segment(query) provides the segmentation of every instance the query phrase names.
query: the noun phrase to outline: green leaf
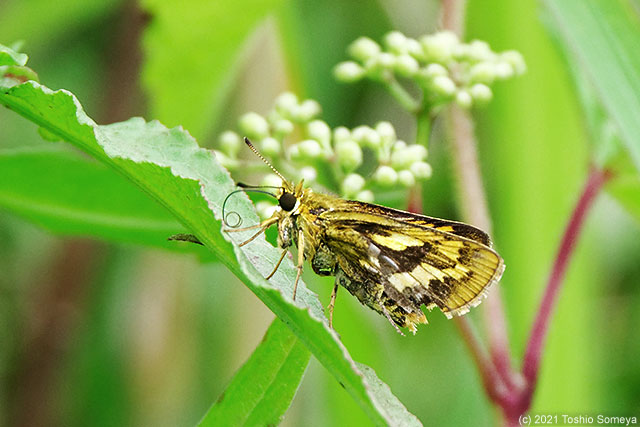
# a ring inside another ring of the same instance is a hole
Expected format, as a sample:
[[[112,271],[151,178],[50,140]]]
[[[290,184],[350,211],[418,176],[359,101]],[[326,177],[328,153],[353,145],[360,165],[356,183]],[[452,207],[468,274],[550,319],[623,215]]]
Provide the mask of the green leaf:
[[[184,227],[161,206],[129,181],[102,164],[84,158],[76,153],[58,146],[7,150],[0,150],[0,206],[49,230],[59,234],[92,236],[115,242],[143,244],[172,249],[199,250],[198,246],[178,244],[166,240],[169,235],[184,231]]]
[[[160,202],[264,302],[293,332],[346,389],[374,422],[380,425],[420,425],[419,421],[404,408],[400,402],[375,380],[371,371],[366,377],[352,359],[334,331],[329,328],[317,297],[301,282],[295,303],[290,297],[296,273],[291,261],[286,259],[269,282],[264,279],[279,257],[280,251],[261,238],[241,248],[229,241],[243,241],[250,233],[221,233],[222,204],[225,198],[236,186],[226,170],[220,166],[212,152],[201,148],[189,134],[180,128],[168,129],[157,121],[147,122],[139,118],[100,127],[85,114],[76,98],[66,90],[53,91],[35,82],[28,82],[10,88],[0,88],[0,103],[85,151],[123,174]],[[242,192],[229,199],[228,212],[235,212],[249,225],[259,221],[252,204]]]
[[[308,350],[291,331],[277,317],[272,323],[260,344],[234,377],[229,385],[217,401],[209,410],[199,425],[205,426],[278,425],[293,399],[309,361],[310,354]]]
[[[640,109],[640,57],[637,53],[640,45],[640,27],[628,5],[618,0],[543,0],[550,17],[550,21],[577,64],[587,77],[609,117],[614,121],[620,132],[621,138],[633,160],[635,166],[640,172],[640,121],[637,116]]]
[[[191,0],[184,2],[172,2],[153,0],[143,0],[142,5],[153,17],[144,34],[143,45],[145,56],[143,79],[153,116],[170,125],[182,125],[198,137],[206,136],[222,110],[224,103],[237,74],[239,62],[242,58],[242,45],[260,22],[275,8],[281,4],[283,0],[240,0],[232,2],[214,2],[203,0]]]
[[[29,57],[25,54],[16,52],[12,49],[6,46],[0,45],[0,66],[22,66],[26,65]]]

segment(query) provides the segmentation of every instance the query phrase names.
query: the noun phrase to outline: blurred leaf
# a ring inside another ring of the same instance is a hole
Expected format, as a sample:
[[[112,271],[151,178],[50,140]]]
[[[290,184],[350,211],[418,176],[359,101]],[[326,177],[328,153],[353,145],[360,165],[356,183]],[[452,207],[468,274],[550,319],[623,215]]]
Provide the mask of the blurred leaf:
[[[608,193],[612,195],[636,220],[640,222],[640,176],[634,168],[628,158],[624,157],[615,164],[615,172],[614,178],[610,180],[606,187]]]
[[[260,21],[276,7],[281,4],[283,0],[242,0],[231,2],[213,2],[206,0],[191,0],[187,2],[176,2],[152,0],[144,0],[141,5],[154,17],[145,32],[143,43],[145,58],[143,81],[146,88],[152,115],[168,125],[182,125],[197,137],[202,137],[210,130],[222,108],[226,97],[235,78],[242,51],[242,45]]]
[[[596,93],[610,118],[616,123],[624,143],[632,158],[636,168],[640,171],[640,121],[637,116],[640,109],[640,57],[637,53],[640,45],[640,27],[627,5],[619,0],[543,0],[558,35],[594,88]]]
[[[391,24],[379,1],[365,3],[336,0],[317,1],[313,0],[301,0],[293,2],[286,2],[279,16],[279,28],[295,91],[303,97],[316,99],[323,106],[323,118],[333,126],[344,125],[358,113],[355,106],[361,98],[366,85],[347,85],[336,82],[332,70],[336,64],[347,59],[347,46],[360,36],[367,36],[379,41],[384,33],[391,30]]]
[[[199,426],[278,425],[289,406],[298,388],[309,361],[310,354],[308,350],[277,317],[272,323],[260,344],[234,377],[229,385],[217,401],[209,410]]]
[[[184,230],[183,226],[162,207],[129,181],[103,165],[83,158],[78,154],[61,147],[37,148],[5,150],[0,151],[0,206],[56,233],[99,237],[108,241],[142,244],[178,250],[199,250],[203,256],[206,252],[194,245],[184,245],[167,241],[168,236]]]
[[[296,272],[290,260],[285,260],[270,282],[263,279],[271,270],[281,252],[263,239],[257,239],[252,243],[241,248],[230,243],[230,234],[221,232],[221,207],[226,196],[236,188],[227,171],[222,168],[210,151],[200,148],[192,137],[180,128],[168,129],[157,121],[147,122],[139,118],[100,127],[85,114],[77,99],[66,90],[53,91],[35,82],[28,82],[11,88],[0,88],[0,103],[85,151],[122,173],[140,186],[168,209],[192,232],[288,326],[346,389],[376,424],[421,425],[418,420],[378,382],[371,382],[372,372],[366,378],[351,358],[335,332],[329,328],[316,295],[309,291],[302,282],[299,287],[296,302],[290,299]],[[229,201],[228,208],[250,224],[256,223],[258,218],[247,196],[240,193]],[[241,242],[245,236],[233,236]]]
[[[90,28],[92,20],[104,15],[122,3],[122,0],[96,0],[80,2],[73,0],[60,0],[56,1],[38,0],[23,1],[19,0],[3,1],[2,8],[2,24],[0,28],[0,39],[4,42],[16,40],[26,40],[28,47],[49,43],[65,34],[82,27]]]

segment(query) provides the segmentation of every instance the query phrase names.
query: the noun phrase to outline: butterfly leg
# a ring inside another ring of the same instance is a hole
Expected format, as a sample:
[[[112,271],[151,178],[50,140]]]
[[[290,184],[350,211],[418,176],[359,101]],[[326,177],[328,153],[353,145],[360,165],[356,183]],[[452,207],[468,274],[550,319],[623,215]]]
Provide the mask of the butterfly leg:
[[[295,300],[298,283],[302,272],[304,261],[304,235],[301,229],[298,232],[298,240],[297,244],[298,250],[298,262],[296,267],[297,269],[297,273],[294,285],[292,299]]]
[[[261,234],[268,228],[272,225],[278,221],[278,217],[273,216],[267,219],[256,225],[239,229],[234,229],[224,230],[227,232],[236,232],[247,231],[253,229],[259,228],[260,230],[244,242],[240,243],[239,246],[241,247],[249,243],[255,239]]]
[[[288,251],[288,249],[284,249],[279,259],[271,273],[266,277],[265,276],[265,280],[268,280],[275,274],[283,260]]]
[[[382,301],[378,295],[377,297],[377,301],[382,310],[383,314],[396,330],[400,335],[405,336],[405,334],[401,331],[397,325],[393,320],[389,312],[385,306],[383,305]]]
[[[333,330],[332,322],[333,324],[333,315],[335,303],[336,298],[339,285],[337,279],[336,281],[333,290],[331,294],[330,302],[328,306],[329,316],[329,325]]]

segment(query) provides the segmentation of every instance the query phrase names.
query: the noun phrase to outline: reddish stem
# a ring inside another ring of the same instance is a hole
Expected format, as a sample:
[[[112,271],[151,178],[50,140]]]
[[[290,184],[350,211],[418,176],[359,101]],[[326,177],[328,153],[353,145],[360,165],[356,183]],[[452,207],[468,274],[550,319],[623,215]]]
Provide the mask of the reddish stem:
[[[547,284],[543,298],[532,329],[523,360],[522,372],[526,381],[526,387],[520,403],[525,406],[521,409],[521,414],[528,409],[537,383],[540,361],[548,330],[549,323],[552,317],[570,258],[573,253],[578,237],[588,211],[602,187],[612,175],[610,171],[592,168],[583,191],[566,228]]]

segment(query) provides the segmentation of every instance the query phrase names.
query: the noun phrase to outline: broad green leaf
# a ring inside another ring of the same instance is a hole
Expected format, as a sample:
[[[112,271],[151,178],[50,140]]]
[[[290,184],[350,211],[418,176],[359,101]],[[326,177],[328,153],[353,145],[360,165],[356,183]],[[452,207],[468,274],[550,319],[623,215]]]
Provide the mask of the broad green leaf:
[[[550,17],[551,22],[563,43],[571,53],[578,67],[582,70],[593,87],[608,116],[614,121],[636,168],[640,171],[640,121],[637,116],[640,109],[640,56],[637,51],[640,44],[640,25],[627,4],[620,0],[543,0]]]
[[[206,135],[214,124],[237,74],[239,62],[242,58],[242,45],[260,22],[276,7],[281,4],[283,0],[241,0],[230,2],[214,2],[206,0],[190,0],[183,2],[144,0],[141,5],[153,16],[145,31],[143,42],[145,57],[143,81],[146,88],[152,115],[170,125],[181,125],[189,129],[197,138]]]
[[[310,354],[308,350],[282,321],[276,318],[267,331],[262,341],[250,357],[235,375],[231,382],[217,401],[209,410],[199,425],[204,426],[278,425],[293,399],[309,361]]]
[[[335,332],[329,328],[317,297],[301,282],[295,303],[290,298],[296,271],[289,259],[284,262],[270,281],[264,279],[278,258],[281,252],[261,238],[241,248],[231,243],[231,239],[240,242],[252,233],[221,233],[222,204],[226,196],[236,188],[228,172],[221,167],[211,151],[200,148],[192,137],[181,128],[168,129],[157,121],[147,122],[139,118],[100,127],[85,114],[76,98],[66,90],[53,91],[35,82],[28,82],[11,88],[0,87],[0,103],[6,106],[117,170],[138,185],[162,204],[189,230],[193,233],[282,320],[346,389],[376,424],[399,425],[420,425],[419,421],[379,383],[368,380],[351,358]],[[248,224],[256,223],[258,218],[248,198],[240,193],[231,198],[227,206],[229,212],[234,212]]]
[[[60,146],[42,147],[0,151],[0,206],[55,233],[98,237],[109,241],[142,244],[172,249],[201,250],[200,246],[178,244],[166,240],[168,236],[185,231],[184,227],[161,206],[129,181],[104,165],[84,158],[77,153]]]

